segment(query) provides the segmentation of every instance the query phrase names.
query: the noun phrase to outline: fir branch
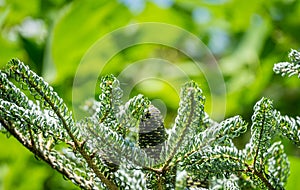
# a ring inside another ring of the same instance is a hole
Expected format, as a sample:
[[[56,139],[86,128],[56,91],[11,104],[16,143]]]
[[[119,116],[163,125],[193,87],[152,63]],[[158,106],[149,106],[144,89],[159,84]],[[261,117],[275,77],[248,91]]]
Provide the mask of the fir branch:
[[[26,109],[30,109],[33,107],[34,103],[28,99],[28,97],[18,88],[11,82],[8,79],[8,78],[7,74],[1,71],[0,72],[0,94],[0,98],[16,104],[17,105]]]
[[[259,170],[259,171],[263,169],[262,161],[263,159],[263,153],[267,151],[271,144],[271,140],[276,133],[276,128],[278,124],[277,120],[275,119],[279,117],[278,112],[276,112],[273,108],[272,102],[269,99],[263,98],[259,101],[258,101],[254,107],[254,113],[252,117],[251,135],[250,144],[251,150],[250,150],[253,154],[253,164],[254,170]]]
[[[300,78],[300,53],[297,51],[293,49],[292,49],[289,54],[289,58],[291,62],[281,62],[274,65],[273,70],[276,74],[281,74],[281,76],[286,76],[290,77],[294,75],[298,75],[298,78]]]
[[[288,116],[280,116],[279,121],[279,129],[282,135],[288,139],[293,143],[299,147],[300,147],[300,117],[298,116],[297,115],[296,119],[292,117]]]
[[[245,154],[244,156],[243,152],[238,150],[234,147],[218,146],[213,147],[208,147],[186,158],[183,162],[183,166],[191,173],[201,179],[205,176],[212,176],[210,177],[221,175],[228,172],[233,173],[231,174],[242,172],[246,172],[249,166],[246,161]],[[207,171],[204,175],[202,171]]]
[[[265,160],[267,160],[267,167],[268,177],[270,182],[273,186],[278,188],[283,189],[284,185],[287,180],[289,173],[290,170],[288,158],[286,154],[284,152],[284,148],[281,142],[275,142],[268,150],[265,154]]]
[[[162,171],[166,170],[168,168],[171,161],[175,155],[177,150],[181,146],[187,132],[193,120],[195,108],[195,102],[194,95],[195,93],[194,88],[189,87],[189,84],[184,87],[183,88],[181,98],[184,100],[181,100],[180,107],[178,111],[178,115],[176,119],[176,124],[174,128],[175,129],[173,133],[171,133],[171,134],[168,141],[168,146],[170,146],[170,151],[162,169]],[[181,121],[185,121],[184,125]],[[188,113],[188,115],[182,115],[185,114]]]
[[[3,119],[4,118],[0,117],[0,122],[2,126],[6,128],[6,130],[10,132],[11,135],[15,138],[24,146],[33,153],[33,154],[47,163],[51,166],[56,170],[61,173],[76,184],[80,184],[81,187],[87,189],[97,189],[97,187],[93,186],[96,184],[91,181],[89,182],[80,176],[76,175],[73,171],[72,169],[69,169],[62,164],[58,162],[57,163],[57,159],[49,157],[51,154],[50,152],[43,148],[38,148],[31,144],[27,141],[27,137],[25,137],[20,133],[17,130],[17,128],[15,128],[13,123]],[[64,158],[59,160],[67,159],[65,156]]]
[[[183,160],[187,159],[194,154],[198,152],[200,152],[207,147],[214,147],[215,144],[220,144],[232,139],[232,138],[237,137],[241,134],[245,132],[247,128],[247,124],[242,120],[240,116],[237,116],[230,118],[220,123],[220,124],[216,123],[205,130],[199,134],[192,140],[190,141],[192,142],[191,147],[188,152],[181,157],[178,157],[175,163],[181,162]]]
[[[86,161],[89,166],[107,187],[111,189],[118,189],[116,185],[104,176],[99,170],[97,166],[93,163],[92,159],[82,147],[82,145],[74,135],[74,122],[71,115],[67,110],[68,110],[66,105],[62,103],[62,100],[52,88],[49,88],[49,85],[27,67],[23,63],[18,60],[13,59],[10,63],[11,67],[10,68],[10,73],[16,75],[16,80],[21,79],[24,83],[28,85],[32,93],[36,92],[54,112],[61,121],[63,127],[67,132],[74,144],[74,149],[80,153]]]
[[[174,127],[170,131],[166,146],[164,141],[166,136],[164,125],[159,110],[152,106],[147,98],[141,95],[136,96],[123,105],[121,101],[122,92],[117,79],[111,75],[102,78],[100,83],[101,93],[99,97],[99,102],[95,102],[91,108],[92,116],[76,123],[72,118],[72,114],[53,88],[21,62],[17,60],[12,60],[6,73],[0,71],[0,132],[10,133],[29,150],[82,188],[87,189],[151,189],[218,188],[248,188],[283,189],[289,173],[289,163],[282,144],[278,142],[272,143],[273,137],[278,134],[286,137],[299,146],[300,138],[299,128],[300,122],[299,117],[280,116],[280,112],[274,109],[271,100],[263,98],[255,104],[252,120],[250,141],[243,150],[238,150],[232,140],[246,131],[247,125],[239,115],[217,123],[210,119],[204,111],[204,98],[201,90],[196,83],[190,82],[184,85],[181,92],[181,99]],[[293,65],[286,67],[282,64],[274,67],[277,72],[289,75],[299,74],[300,54],[293,49],[289,56]],[[55,147],[64,142],[69,146],[57,151]],[[35,102],[30,99],[22,90],[28,90]],[[14,82],[10,82],[10,77],[15,78]]]

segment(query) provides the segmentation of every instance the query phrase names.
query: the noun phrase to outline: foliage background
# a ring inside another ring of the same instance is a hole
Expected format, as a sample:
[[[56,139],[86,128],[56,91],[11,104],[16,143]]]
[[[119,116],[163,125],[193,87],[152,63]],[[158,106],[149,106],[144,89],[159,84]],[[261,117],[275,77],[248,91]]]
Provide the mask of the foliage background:
[[[275,107],[283,113],[294,116],[299,114],[300,80],[295,78],[284,79],[273,74],[272,68],[274,63],[287,60],[287,55],[290,49],[299,49],[300,45],[299,28],[300,2],[295,0],[254,1],[224,0],[106,0],[97,1],[89,0],[82,1],[62,0],[34,0],[30,1],[16,0],[0,0],[0,67],[4,66],[11,58],[18,57],[46,79],[71,106],[72,83],[76,69],[83,55],[96,40],[115,29],[129,24],[143,22],[162,22],[179,26],[199,37],[209,48],[217,59],[219,65],[222,70],[226,84],[227,91],[226,100],[226,117],[240,114],[245,120],[250,120],[253,104],[263,96],[271,98],[274,102]],[[36,160],[33,155],[12,138],[7,139],[4,135],[0,135],[0,189],[79,189],[72,184],[64,180],[62,176],[43,163]],[[120,73],[120,64],[128,64],[135,61],[152,57],[162,57],[175,62],[188,62],[184,56],[176,54],[173,49],[159,46],[147,45],[141,45],[122,51],[111,60],[110,67],[106,68],[104,73]],[[178,101],[178,96],[169,96],[168,86],[163,84],[158,90],[153,88],[146,88],[145,84],[141,84],[132,93],[143,93],[151,98],[168,99],[166,105],[171,116],[166,117],[167,122],[172,119],[172,113],[176,112]],[[290,143],[284,142],[291,164],[291,174],[288,182],[287,189],[296,189],[300,186],[297,174],[300,173],[300,151]],[[249,138],[247,134],[235,141],[241,148]],[[204,93],[210,94],[203,84]],[[195,79],[201,84],[201,77]]]

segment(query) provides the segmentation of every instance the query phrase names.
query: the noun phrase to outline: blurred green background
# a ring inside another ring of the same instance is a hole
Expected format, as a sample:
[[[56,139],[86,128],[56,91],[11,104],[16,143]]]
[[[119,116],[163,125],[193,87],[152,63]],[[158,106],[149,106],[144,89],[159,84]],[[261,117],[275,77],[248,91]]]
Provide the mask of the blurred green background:
[[[225,116],[242,115],[246,121],[250,121],[253,104],[263,96],[271,98],[274,102],[274,106],[284,114],[295,115],[299,114],[300,80],[296,78],[283,78],[273,74],[272,68],[274,63],[288,60],[287,55],[291,48],[299,50],[300,44],[299,30],[300,26],[300,1],[292,0],[254,1],[225,0],[98,0],[73,1],[69,0],[0,0],[0,66],[2,67],[12,58],[17,57],[27,64],[36,72],[47,80],[67,103],[71,108],[72,86],[76,69],[86,51],[99,39],[111,31],[130,24],[145,22],[157,22],[166,23],[178,26],[192,33],[204,42],[214,55],[222,71],[226,86],[226,111]],[[33,155],[12,138],[0,134],[0,190],[49,189],[78,189],[74,184],[64,180],[62,176],[43,163],[35,159]],[[111,60],[108,68],[104,68],[104,73],[113,73],[118,75],[122,64],[128,65],[139,60],[158,57],[171,62],[189,66],[192,62],[185,55],[171,48],[158,45],[148,44],[135,46],[122,51]],[[172,123],[179,99],[169,86],[163,83],[155,84],[160,88],[153,88],[151,81],[138,83],[131,94],[143,93],[152,99],[161,100],[164,104],[157,104],[166,107],[168,111],[165,123]],[[286,189],[297,189],[300,185],[300,151],[290,142],[283,140],[291,163],[291,173]],[[210,100],[209,90],[201,76],[195,76],[191,77],[199,83],[207,96],[208,105]],[[236,140],[236,144],[242,148],[249,138],[249,133]],[[148,68],[140,68],[140,73]],[[132,73],[132,79],[136,73]]]

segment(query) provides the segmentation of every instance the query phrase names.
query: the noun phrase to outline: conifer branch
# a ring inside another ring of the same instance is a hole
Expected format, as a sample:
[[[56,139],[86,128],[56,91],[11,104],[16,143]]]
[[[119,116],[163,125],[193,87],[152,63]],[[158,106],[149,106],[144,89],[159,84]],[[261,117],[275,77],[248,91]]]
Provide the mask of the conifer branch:
[[[292,49],[289,54],[289,58],[291,62],[281,62],[274,65],[273,70],[276,74],[281,74],[281,76],[286,76],[290,77],[294,75],[298,75],[298,78],[300,78],[300,53],[297,51],[293,49]]]
[[[190,97],[191,98],[190,101],[191,103],[190,108],[189,112],[190,111],[187,122],[186,123],[182,130],[181,134],[177,141],[175,146],[170,153],[170,154],[165,163],[162,170],[164,171],[165,170],[168,168],[171,161],[175,155],[176,152],[182,144],[183,141],[185,136],[186,135],[190,125],[191,125],[192,121],[192,118],[194,114],[195,105],[193,93],[193,89],[188,89],[188,91],[190,94],[189,98]]]
[[[218,123],[210,119],[204,111],[205,98],[196,82],[188,82],[182,87],[178,112],[174,127],[168,131],[168,138],[159,110],[152,105],[146,97],[139,95],[124,103],[121,100],[122,92],[117,79],[111,75],[106,76],[101,79],[99,101],[94,101],[92,106],[87,108],[92,115],[80,121],[75,121],[63,101],[48,83],[38,76],[20,61],[15,59],[8,64],[6,71],[0,71],[0,132],[12,135],[36,156],[47,163],[74,183],[84,189],[173,189],[214,188],[247,189],[251,188],[283,189],[287,180],[289,172],[289,163],[282,144],[273,140],[275,136],[284,136],[300,147],[300,117],[283,116],[274,108],[271,100],[263,98],[255,104],[252,120],[250,141],[242,151],[235,146],[233,139],[246,132],[248,124],[239,116],[232,117]],[[274,66],[274,72],[289,76],[299,74],[300,53],[293,49],[289,56],[292,63],[281,63]],[[54,148],[62,144],[64,152]],[[31,95],[23,92],[28,90]]]
[[[24,136],[20,133],[19,133],[11,122],[7,121],[0,117],[0,122],[3,127],[15,138],[24,146],[35,155],[35,156],[49,164],[54,169],[61,173],[72,181],[76,184],[81,184],[80,186],[87,189],[88,188],[95,188],[94,184],[90,184],[86,182],[85,181],[82,177],[77,175],[73,172],[64,167],[58,165],[60,164],[56,162],[58,160],[54,159],[49,158],[51,157],[46,156],[44,152],[41,152],[46,150],[42,149],[39,149],[35,148],[32,144],[28,143],[28,142]],[[47,153],[50,154],[50,152]],[[54,167],[57,166],[59,167]],[[87,184],[82,184],[85,183]]]
[[[86,161],[89,166],[101,180],[105,184],[106,184],[109,189],[116,190],[118,189],[116,185],[105,177],[99,170],[97,166],[93,162],[92,160],[82,147],[82,146],[73,134],[70,124],[74,123],[70,115],[68,117],[67,109],[66,105],[62,104],[62,101],[51,89],[45,92],[42,91],[39,87],[39,85],[48,86],[48,83],[42,82],[41,78],[27,68],[26,69],[25,65],[18,60],[12,60],[11,63],[10,72],[16,75],[28,85],[30,89],[31,89],[38,93],[54,112],[62,123],[62,125],[73,142],[75,146],[74,148],[81,154]],[[54,99],[50,98],[54,96]]]

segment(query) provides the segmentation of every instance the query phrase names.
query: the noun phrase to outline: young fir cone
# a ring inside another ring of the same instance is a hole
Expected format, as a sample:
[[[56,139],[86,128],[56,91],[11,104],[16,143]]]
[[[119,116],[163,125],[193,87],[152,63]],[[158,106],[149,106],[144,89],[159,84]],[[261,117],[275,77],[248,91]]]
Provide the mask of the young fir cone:
[[[142,118],[140,123],[139,130],[139,136],[138,140],[139,146],[143,149],[144,149],[148,156],[156,160],[160,160],[159,159],[167,137],[162,118],[160,111],[155,107],[152,105],[150,105],[147,111]]]

